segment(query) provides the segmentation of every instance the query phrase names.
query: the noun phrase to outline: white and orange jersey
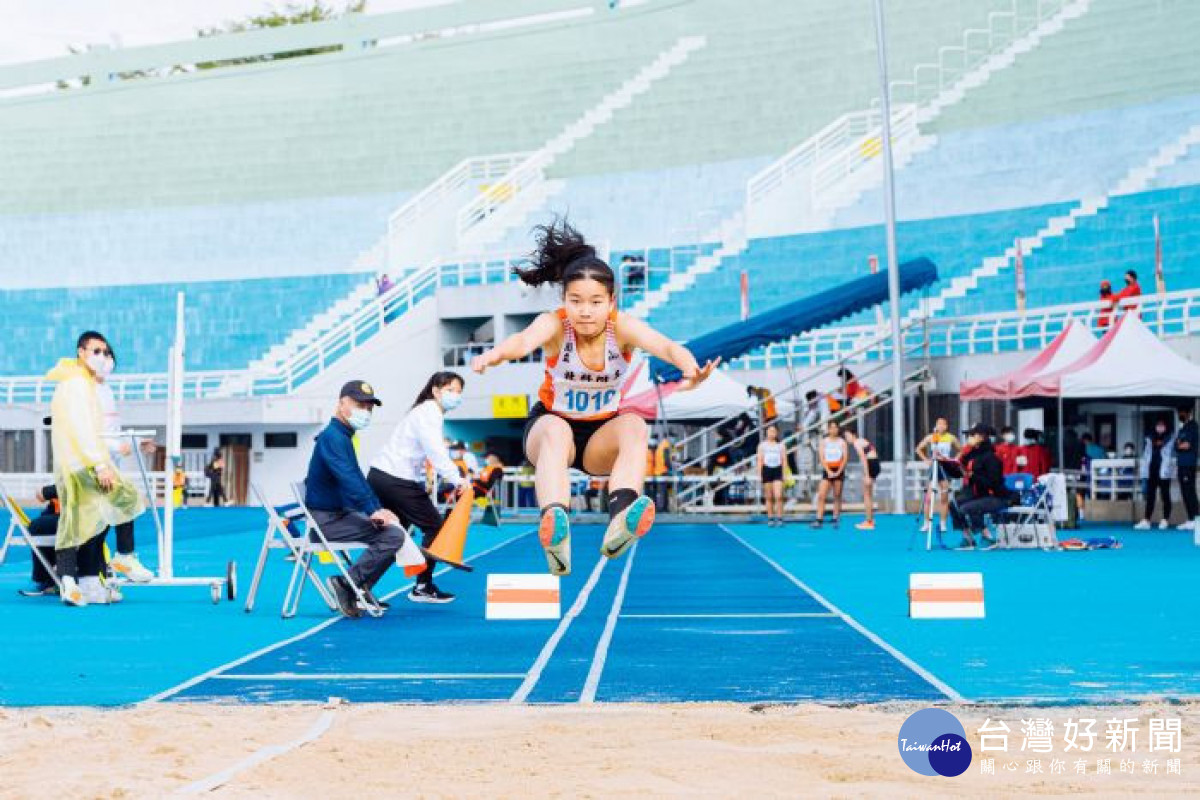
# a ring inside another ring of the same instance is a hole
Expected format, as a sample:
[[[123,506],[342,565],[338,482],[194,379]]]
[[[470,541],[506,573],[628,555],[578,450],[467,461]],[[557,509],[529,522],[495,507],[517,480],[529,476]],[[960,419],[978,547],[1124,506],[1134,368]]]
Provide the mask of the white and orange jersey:
[[[601,368],[595,369],[584,363],[579,353],[575,333],[564,309],[558,309],[557,315],[563,327],[562,345],[557,355],[547,359],[544,379],[538,393],[538,398],[546,409],[565,418],[583,421],[609,419],[617,414],[622,398],[622,384],[627,379],[631,354],[623,353],[617,342],[615,331],[616,312],[611,312],[606,325],[604,353],[605,357]]]
[[[822,466],[830,473],[840,472],[847,464],[849,457],[849,445],[841,436],[834,438],[824,438],[821,442],[820,453]]]

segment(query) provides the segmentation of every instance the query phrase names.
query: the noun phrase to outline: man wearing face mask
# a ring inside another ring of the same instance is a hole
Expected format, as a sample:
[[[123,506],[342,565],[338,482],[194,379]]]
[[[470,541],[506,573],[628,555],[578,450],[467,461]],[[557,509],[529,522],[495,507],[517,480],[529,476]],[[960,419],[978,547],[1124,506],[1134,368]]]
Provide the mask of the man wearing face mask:
[[[1145,512],[1142,520],[1134,527],[1138,530],[1147,530],[1151,528],[1151,520],[1154,514],[1157,496],[1161,496],[1162,504],[1162,517],[1158,525],[1159,530],[1167,530],[1172,507],[1170,493],[1170,488],[1175,468],[1175,458],[1174,454],[1175,436],[1170,432],[1166,419],[1159,418],[1152,431],[1145,437],[1142,456],[1139,465],[1141,479],[1145,488]]]
[[[1180,428],[1176,436],[1175,447],[1177,471],[1181,497],[1186,508],[1187,520],[1178,527],[1184,530],[1194,530],[1198,509],[1198,501],[1195,481],[1197,468],[1197,450],[1200,445],[1200,429],[1193,417],[1193,408],[1183,406],[1179,411]]]
[[[108,566],[113,573],[132,582],[143,583],[153,579],[153,574],[142,565],[136,554],[134,524],[132,520],[116,526],[117,555],[111,559]],[[112,346],[101,371],[97,375],[97,392],[102,412],[105,434],[121,433],[123,426],[109,379],[115,369],[116,359]],[[106,439],[113,462],[119,469],[127,465],[121,463],[132,455],[132,446],[127,438],[117,438],[110,435]],[[154,447],[154,442],[144,441],[140,443],[143,453]],[[108,590],[111,597],[119,597],[114,586]]]
[[[1004,475],[1010,475],[1018,472],[1017,459],[1019,449],[1015,432],[1011,426],[1003,426],[1000,432],[1000,441],[996,443],[994,447],[995,455],[1000,459]]]
[[[464,382],[458,373],[442,371],[433,374],[416,398],[412,408],[373,461],[367,478],[370,485],[385,507],[396,515],[405,526],[416,525],[423,533],[422,546],[428,548],[432,546],[442,526],[443,518],[430,498],[425,481],[425,463],[431,463],[442,482],[450,487],[450,499],[458,498],[470,479],[452,458],[444,436],[444,414],[460,405]],[[433,561],[429,560],[428,567],[417,576],[415,584],[408,596],[413,603],[450,603],[456,595],[442,590],[433,583]]]
[[[350,541],[366,543],[367,548],[348,571],[351,578],[362,591],[364,601],[382,610],[388,606],[374,597],[372,590],[402,550],[410,553],[410,548],[405,547],[407,536],[395,514],[383,507],[359,467],[353,441],[354,434],[370,424],[373,409],[381,404],[369,383],[355,380],[342,386],[334,417],[317,438],[307,471],[305,503],[328,540],[333,541]],[[358,618],[363,610],[353,589],[341,575],[330,578],[329,585],[344,616]],[[418,552],[416,562],[422,561]]]
[[[60,499],[61,513],[56,533],[57,570],[62,582],[61,600],[72,607],[113,600],[99,577],[103,567],[103,532],[109,527],[129,522],[145,510],[146,501],[132,484],[121,475],[103,438],[104,417],[97,389],[99,376],[107,372],[111,349],[102,334],[88,330],[78,338],[76,358],[62,360],[46,377],[57,383],[51,404],[51,428],[56,490]]]

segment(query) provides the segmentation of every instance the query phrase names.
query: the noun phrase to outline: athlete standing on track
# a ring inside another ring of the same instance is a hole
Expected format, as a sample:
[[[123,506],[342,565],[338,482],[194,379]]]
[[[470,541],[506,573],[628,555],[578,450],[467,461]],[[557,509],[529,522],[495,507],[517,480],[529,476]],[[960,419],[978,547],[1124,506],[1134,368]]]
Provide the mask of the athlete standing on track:
[[[559,284],[563,292],[563,307],[540,315],[527,328],[473,359],[470,366],[478,373],[505,362],[520,359],[540,348],[546,355],[545,377],[524,429],[524,452],[536,468],[535,483],[541,514],[539,536],[552,574],[568,575],[571,565],[568,505],[570,498],[569,467],[573,466],[593,475],[609,475],[609,523],[600,552],[607,558],[616,558],[648,531],[654,520],[654,505],[642,492],[645,475],[648,432],[643,418],[618,411],[634,348],[638,348],[681,369],[685,389],[696,386],[710,375],[718,362],[708,362],[702,369],[688,350],[649,327],[644,321],[616,311],[615,274],[576,230],[563,221],[539,227],[538,246],[529,267],[516,272],[527,285]]]
[[[923,463],[928,464],[934,461],[948,461],[953,459],[962,451],[962,446],[956,436],[949,432],[949,424],[947,418],[939,417],[935,422],[935,429],[919,443],[915,450],[916,454]],[[938,512],[940,519],[940,532],[945,533],[947,529],[947,520],[949,513],[950,488],[949,477],[939,465],[937,469],[938,505]],[[932,511],[929,511],[930,517],[924,520],[922,530],[927,531],[932,524]]]
[[[766,439],[759,445],[757,457],[761,483],[769,526],[780,526],[784,524],[783,515],[784,461],[786,457],[786,447],[779,440],[778,426],[772,424],[765,429]]]

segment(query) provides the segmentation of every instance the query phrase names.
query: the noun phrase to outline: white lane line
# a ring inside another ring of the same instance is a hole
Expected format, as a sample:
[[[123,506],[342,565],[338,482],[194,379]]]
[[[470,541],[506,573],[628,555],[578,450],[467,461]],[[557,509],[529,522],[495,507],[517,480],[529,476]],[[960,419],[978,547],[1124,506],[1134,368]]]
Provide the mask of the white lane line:
[[[619,618],[630,575],[638,547],[636,542],[628,555],[605,627],[598,641],[592,662],[578,702],[584,704],[594,703],[600,679],[602,675],[611,641]]]
[[[322,736],[333,724],[335,713],[331,710],[326,710],[319,717],[313,726],[303,735],[297,739],[283,744],[266,746],[228,768],[185,786],[176,791],[176,795],[189,796],[207,793],[220,787],[238,775],[260,764],[310,743]]]
[[[968,702],[961,694],[903,653],[834,605],[772,559],[750,544],[724,524],[718,523],[719,527],[741,544],[768,564],[796,586],[807,593],[832,612],[842,618],[844,622],[891,655],[952,700],[961,703]]]
[[[832,612],[793,612],[795,613],[765,614],[622,614],[619,618],[626,619],[809,619],[834,618],[839,615]]]
[[[262,673],[258,674],[244,673],[227,673],[213,676],[213,680],[246,681],[345,681],[360,680],[364,681],[429,680],[470,680],[521,679],[525,677],[525,673],[331,673],[327,674],[311,673]]]
[[[547,641],[519,687],[510,699],[510,703],[523,703],[534,689],[556,648],[570,626],[584,608],[609,559],[600,556],[588,579],[575,601]]]
[[[139,705],[161,702],[206,680],[261,656],[286,646],[303,640],[344,619],[340,614],[313,626],[298,634],[284,639],[202,673],[135,704]],[[533,533],[536,529],[529,529],[463,560],[467,563],[477,560]],[[382,599],[388,600],[410,589],[415,583],[410,582],[384,596]],[[435,576],[443,574],[453,568],[444,565],[435,571]]]

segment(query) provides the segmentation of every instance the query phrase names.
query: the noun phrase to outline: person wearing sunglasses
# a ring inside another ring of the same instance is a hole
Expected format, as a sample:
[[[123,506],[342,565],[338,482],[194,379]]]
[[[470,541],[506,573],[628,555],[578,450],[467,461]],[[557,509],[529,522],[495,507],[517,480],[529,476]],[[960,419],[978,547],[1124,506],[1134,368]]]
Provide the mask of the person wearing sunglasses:
[[[146,500],[118,470],[104,437],[104,415],[98,387],[113,352],[104,336],[94,331],[86,331],[77,338],[76,358],[64,358],[47,374],[47,378],[57,383],[51,403],[51,439],[57,489],[61,510],[55,543],[57,568],[62,584],[61,600],[67,605],[82,606],[92,603],[106,603],[113,599],[100,580],[103,563],[103,534],[109,526],[118,526],[137,518],[146,508]]]

